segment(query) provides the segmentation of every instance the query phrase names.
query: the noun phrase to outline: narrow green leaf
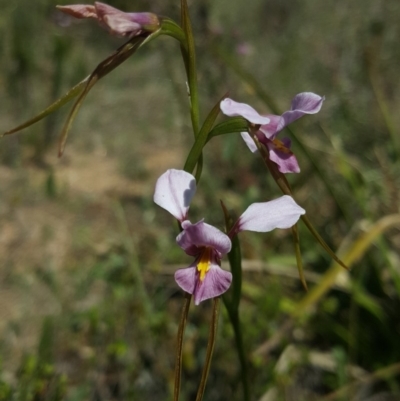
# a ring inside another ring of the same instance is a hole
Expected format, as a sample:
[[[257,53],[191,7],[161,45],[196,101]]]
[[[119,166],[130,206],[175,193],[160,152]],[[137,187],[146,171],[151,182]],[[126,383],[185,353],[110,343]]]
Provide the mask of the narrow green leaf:
[[[185,34],[181,27],[176,23],[172,20],[168,18],[163,18],[161,21],[161,34],[173,37],[174,38],[179,41],[181,46],[187,51],[187,43]]]
[[[195,177],[197,184],[199,183],[201,176],[203,168],[203,155],[201,154],[198,160],[196,167]]]
[[[144,36],[138,36],[131,39],[119,48],[111,55],[101,62],[90,75],[88,79],[85,87],[77,100],[74,104],[68,116],[59,139],[59,150],[58,154],[60,158],[63,154],[68,134],[73,122],[85,98],[96,82],[116,68],[145,44],[146,44],[161,34],[161,28],[151,34]]]
[[[302,215],[301,218],[302,220],[305,224],[310,232],[314,237],[320,244],[336,263],[337,263],[347,270],[349,270],[349,269],[344,262],[342,262],[332,249],[329,246],[320,235],[314,227],[306,215]]]
[[[225,95],[220,99],[219,99],[208,115],[203,124],[188,155],[184,166],[184,170],[190,173],[193,171],[202,153],[203,148],[207,142],[207,140],[209,133],[217,118],[220,112],[220,102],[227,96]]]
[[[212,129],[208,135],[208,141],[213,137],[230,133],[243,132],[248,132],[248,122],[244,118],[240,117],[235,117],[218,124]]]
[[[94,85],[97,82],[98,78],[91,75],[87,84],[75,103],[74,104],[70,112],[64,125],[59,139],[59,143],[58,156],[61,157],[64,151],[65,146],[69,131],[76,116],[86,96],[90,90]]]
[[[100,63],[91,74],[68,91],[65,95],[58,99],[52,104],[36,116],[32,118],[20,125],[0,135],[0,137],[18,132],[36,123],[54,112],[63,106],[75,97],[80,95],[71,110],[64,126],[62,132],[59,142],[59,157],[63,152],[67,137],[73,121],[83,101],[87,94],[97,81],[117,67],[141,47],[162,34],[169,34],[164,32],[160,29],[147,36],[140,36],[133,38],[119,48],[110,56]],[[180,33],[175,34],[179,36]],[[180,36],[182,37],[183,31]]]
[[[58,99],[48,107],[39,114],[18,126],[2,134],[1,137],[15,133],[24,129],[32,125],[46,117],[56,111],[82,92],[86,85],[90,77],[88,76],[68,91],[65,95]]]

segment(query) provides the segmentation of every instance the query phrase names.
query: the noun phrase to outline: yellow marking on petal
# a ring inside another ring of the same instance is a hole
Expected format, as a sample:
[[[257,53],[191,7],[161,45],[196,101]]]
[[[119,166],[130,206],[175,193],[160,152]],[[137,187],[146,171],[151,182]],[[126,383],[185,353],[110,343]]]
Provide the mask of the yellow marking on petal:
[[[286,147],[281,141],[277,139],[273,139],[272,142],[276,148],[280,151],[285,153],[290,154],[292,153],[291,150]]]
[[[206,247],[203,252],[199,261],[197,265],[197,269],[200,273],[200,281],[202,282],[204,279],[207,272],[209,271],[211,262],[211,248]]]

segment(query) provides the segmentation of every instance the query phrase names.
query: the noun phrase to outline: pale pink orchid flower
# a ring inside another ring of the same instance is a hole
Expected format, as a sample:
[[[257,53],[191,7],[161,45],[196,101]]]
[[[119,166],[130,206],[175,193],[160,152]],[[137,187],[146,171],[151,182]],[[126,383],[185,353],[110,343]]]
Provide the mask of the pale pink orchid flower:
[[[143,32],[153,32],[159,28],[160,24],[159,18],[155,14],[146,12],[138,13],[126,13],[106,4],[99,2],[95,2],[94,5],[81,4],[61,6],[56,6],[59,10],[76,18],[91,18],[97,20],[100,25],[108,30],[110,34],[121,37],[127,37],[131,38],[139,35]]]
[[[269,159],[278,166],[278,170],[282,173],[300,173],[300,168],[296,158],[290,149],[291,145],[290,139],[285,137],[280,140],[276,138],[279,132],[292,122],[307,114],[315,114],[319,112],[325,98],[310,92],[304,92],[296,95],[292,100],[291,109],[285,112],[281,116],[275,115],[260,115],[257,111],[247,104],[235,102],[234,100],[227,98],[222,101],[220,105],[221,111],[228,116],[241,116],[253,124],[260,126],[256,133],[257,138],[259,142],[266,146],[269,151]],[[257,151],[257,147],[248,132],[243,132],[241,135],[247,146],[253,153]],[[265,123],[263,119],[269,120]]]
[[[196,182],[194,177],[185,171],[171,169],[162,174],[157,181],[154,196],[154,202],[169,212],[180,222],[182,230],[176,239],[179,246],[189,255],[194,257],[194,261],[186,268],[176,270],[175,279],[179,287],[188,293],[193,295],[196,306],[204,300],[217,297],[226,292],[230,286],[233,274],[221,268],[221,260],[223,256],[230,252],[232,244],[231,239],[235,235],[244,230],[259,232],[268,232],[276,228],[288,228],[294,225],[305,212],[291,197],[286,195],[272,201],[261,203],[255,203],[249,206],[234,225],[228,235],[213,226],[205,223],[203,219],[193,225],[188,219],[188,214],[190,203],[196,191]]]

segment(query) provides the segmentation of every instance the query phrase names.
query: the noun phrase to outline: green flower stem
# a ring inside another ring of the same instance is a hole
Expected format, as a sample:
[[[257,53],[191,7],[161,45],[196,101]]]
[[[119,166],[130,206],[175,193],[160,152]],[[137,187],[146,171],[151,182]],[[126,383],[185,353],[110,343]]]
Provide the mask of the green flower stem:
[[[203,369],[202,375],[201,379],[196,398],[196,401],[201,401],[203,397],[207,381],[212,359],[213,352],[215,344],[218,325],[219,309],[219,303],[220,299],[218,297],[213,299],[213,310],[212,319],[209,336],[206,356],[205,365]]]
[[[293,237],[297,265],[300,279],[301,282],[305,291],[308,291],[308,288],[307,283],[305,278],[301,254],[300,243],[298,228],[297,222],[291,229]]]
[[[220,98],[208,115],[203,124],[188,155],[183,169],[191,174],[201,157],[202,151],[207,141],[210,132],[220,112],[220,102],[225,98],[225,94],[221,99]]]
[[[237,311],[239,310],[240,300],[241,300],[242,280],[242,262],[240,243],[237,234],[231,239],[232,243],[232,249],[228,254],[228,258],[230,265],[231,271],[233,276],[232,289],[232,298],[231,302],[232,310]]]
[[[235,342],[241,367],[241,378],[243,389],[243,401],[250,401],[250,392],[249,388],[248,375],[247,360],[244,348],[238,308],[236,310],[225,295],[223,298],[223,300],[228,313],[229,319],[234,331]]]
[[[188,82],[190,102],[191,119],[195,139],[199,132],[199,104],[198,97],[197,76],[195,58],[194,38],[192,33],[190,19],[186,0],[181,0],[181,22],[184,39],[179,29],[168,21],[169,27],[169,31],[180,41],[182,54],[185,66]],[[186,294],[182,312],[181,320],[178,332],[176,361],[175,370],[174,401],[179,401],[182,365],[182,352],[184,333],[191,299],[191,295]],[[196,182],[200,179],[202,168],[202,156],[200,155],[197,166],[196,177]]]
[[[270,160],[268,152],[259,142],[255,134],[255,129],[250,129],[249,132],[253,138],[256,145],[261,155],[263,160],[274,179],[284,194],[288,195],[293,196],[290,186],[284,174],[280,173],[275,163]],[[330,256],[333,260],[347,270],[349,269],[344,262],[340,260],[340,259],[320,235],[309,220],[307,215],[302,215],[301,219],[304,223],[310,232],[323,248]]]
[[[192,295],[185,292],[185,297],[183,306],[182,311],[180,323],[177,336],[177,346],[175,364],[175,372],[174,391],[174,395],[173,400],[178,401],[179,399],[181,383],[182,361],[182,355],[183,341],[186,324]]]
[[[235,341],[241,368],[241,377],[243,388],[244,401],[250,401],[250,396],[248,378],[247,361],[244,349],[239,314],[239,308],[241,296],[242,282],[242,274],[241,255],[240,242],[238,236],[236,235],[231,238],[232,244],[232,248],[228,255],[228,257],[232,274],[232,296],[230,297],[224,293],[223,300],[228,313],[229,319],[234,331]],[[234,220],[221,200],[221,205],[224,213],[226,230],[229,233],[234,224]]]
[[[199,117],[200,119],[198,89],[195,47],[194,40],[188,8],[186,0],[181,0],[181,24],[186,37],[187,46],[187,50],[181,48],[183,57],[184,58],[188,82],[191,111],[191,118],[195,138],[198,134],[200,125]]]
[[[168,18],[163,18],[161,22],[161,33],[168,36],[172,37],[180,42],[181,48],[182,46],[185,51],[187,51],[187,43],[185,34],[180,26],[172,20]]]

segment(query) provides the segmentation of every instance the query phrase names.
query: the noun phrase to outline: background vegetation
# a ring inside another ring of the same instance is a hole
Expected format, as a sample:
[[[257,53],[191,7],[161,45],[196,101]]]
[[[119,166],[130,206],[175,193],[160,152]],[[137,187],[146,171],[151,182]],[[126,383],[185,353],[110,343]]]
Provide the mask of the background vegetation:
[[[399,200],[400,178],[400,83],[398,76],[400,61],[400,3],[396,0],[251,0],[194,0],[189,3],[197,39],[201,101],[205,114],[226,91],[235,100],[251,103],[258,110],[287,109],[294,94],[308,90],[327,97],[321,113],[293,125],[295,146],[303,172],[289,177],[297,199],[325,239],[353,267],[350,274],[337,268],[303,226],[301,241],[310,293],[306,295],[298,280],[290,232],[278,231],[263,235],[243,234],[244,284],[241,311],[254,400],[340,400],[387,401],[400,399],[400,319]],[[174,270],[188,261],[174,242],[176,227],[170,216],[151,202],[155,179],[168,168],[181,168],[192,141],[183,67],[176,42],[165,37],[150,44],[96,85],[89,95],[73,127],[63,159],[56,159],[56,141],[68,108],[22,132],[2,139],[0,149],[0,399],[23,400],[171,400],[175,340],[182,296],[173,279]],[[88,21],[71,20],[56,11],[54,0],[0,0],[0,61],[1,131],[6,131],[37,113],[92,71],[96,65],[122,43]],[[239,213],[252,202],[276,198],[280,193],[258,159],[250,154],[237,134],[212,139],[205,151],[205,170],[191,215],[224,226],[218,199]],[[222,312],[216,349],[205,400],[241,400],[239,365],[227,316]],[[207,302],[191,310],[184,351],[184,375],[182,399],[193,399],[203,365],[211,307]],[[178,0],[116,0],[109,3],[124,10],[151,11],[179,20]]]

